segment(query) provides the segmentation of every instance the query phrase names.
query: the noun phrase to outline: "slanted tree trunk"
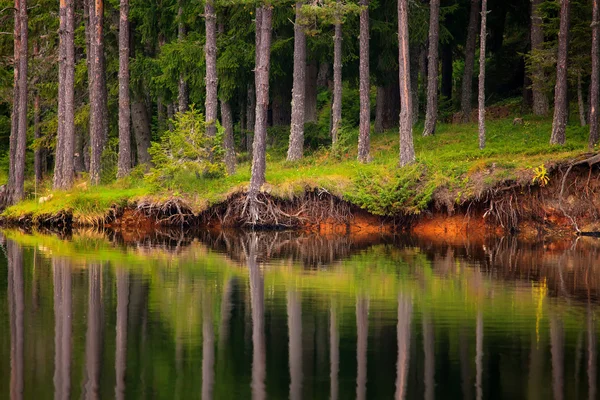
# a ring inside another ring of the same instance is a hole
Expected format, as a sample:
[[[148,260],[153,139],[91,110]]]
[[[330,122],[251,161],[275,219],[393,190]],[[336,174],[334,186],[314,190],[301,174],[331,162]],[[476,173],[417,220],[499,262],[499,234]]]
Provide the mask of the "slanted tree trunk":
[[[426,117],[423,136],[429,136],[434,134],[436,128],[438,109],[438,56],[439,34],[439,20],[440,4],[439,0],[431,0],[430,5],[429,41],[427,92],[427,104]]]
[[[188,87],[185,74],[181,71],[180,73],[178,85],[178,111],[184,113],[188,108],[189,98]],[[185,25],[183,21],[183,8],[180,1],[178,11],[178,39],[181,43],[181,41],[185,40],[186,33],[186,29]],[[205,5],[205,14],[208,6],[209,1],[207,1]],[[208,25],[206,28],[208,32]],[[212,2],[210,7],[212,8]],[[217,107],[215,104],[215,109]],[[208,68],[208,62],[207,65]]]
[[[484,150],[486,143],[485,110],[485,64],[487,32],[487,0],[482,0],[481,21],[480,44],[480,63],[478,96],[479,110],[478,116],[479,128],[479,148]]]
[[[369,0],[360,0],[361,7],[360,18],[360,36],[359,53],[360,57],[359,64],[359,81],[360,103],[360,118],[359,129],[358,152],[358,160],[362,163],[366,163],[369,161],[370,143],[370,85],[369,62]]]
[[[305,76],[305,98],[304,103],[305,107],[304,116],[306,123],[317,122],[317,89],[318,69],[316,61],[311,61],[306,65]]]
[[[585,106],[585,101],[583,96],[582,83],[581,72],[578,72],[577,89],[578,104],[578,108],[580,120],[580,125],[583,127],[587,125],[587,122]]]
[[[119,48],[119,143],[118,166],[117,178],[123,177],[129,174],[131,167],[131,145],[130,140],[131,136],[130,121],[131,115],[129,89],[129,0],[120,0]]]
[[[103,23],[104,5],[102,0],[90,0],[90,7],[89,11],[90,19],[89,27],[90,25],[91,77],[89,93],[90,97],[90,121],[89,119],[91,146],[90,175],[91,184],[96,185],[100,183],[101,165],[101,158],[104,146],[105,126],[104,120],[106,104],[104,95],[105,79],[103,67],[104,42]]]
[[[303,27],[300,23],[300,14],[303,3],[299,2],[296,5],[296,19],[294,27],[294,56],[293,79],[291,122],[291,126],[287,159],[289,161],[300,160],[303,156],[305,108],[305,95],[306,57],[306,38]]]
[[[255,84],[256,90],[256,95],[255,130],[253,148],[253,156],[250,185],[248,197],[250,202],[250,223],[254,224],[258,223],[258,215],[256,212],[256,206],[257,196],[261,187],[265,181],[266,164],[267,115],[269,103],[269,82],[270,60],[271,37],[272,31],[272,8],[267,5],[257,8],[256,18],[257,32],[260,36],[256,50]]]
[[[400,166],[402,167],[410,164],[415,161],[415,155],[412,131],[412,95],[410,73],[409,39],[408,16],[408,0],[398,0],[398,22],[399,58],[400,105],[401,103],[400,120]]]
[[[133,130],[136,142],[138,164],[148,164],[151,160],[148,151],[150,144],[151,135],[150,122],[146,106],[142,100],[135,98],[131,106],[131,110]]]
[[[218,106],[217,87],[218,83],[217,76],[217,70],[216,23],[216,16],[214,8],[213,0],[207,0],[205,3],[205,11],[206,43],[205,47],[206,69],[206,75],[205,80],[206,84],[205,115],[207,124],[206,133],[208,137],[214,137],[216,133],[216,125]]]
[[[470,122],[472,105],[472,86],[474,65],[477,36],[477,30],[479,22],[480,0],[471,0],[471,4],[467,38],[465,49],[465,63],[461,91],[461,106],[462,122],[466,123]]]
[[[600,53],[599,49],[600,43],[600,13],[599,0],[593,0],[592,33],[592,47],[591,60],[592,64],[590,94],[590,123],[589,148],[592,149],[598,140],[598,131],[599,127],[598,116],[598,108],[600,104],[599,96],[600,86]]]
[[[332,106],[332,122],[331,131],[332,145],[335,146],[339,138],[339,131],[341,126],[342,112],[341,102],[342,100],[342,29],[340,12],[338,9],[335,19],[334,52],[334,63],[333,67],[334,75],[333,101]],[[339,10],[341,6],[341,0],[336,0],[336,6]]]
[[[246,149],[250,156],[252,155],[252,150],[254,134],[255,122],[256,100],[254,85],[253,83],[249,83],[247,88],[246,117],[246,121],[247,125],[246,130],[246,135],[245,139],[246,143]]]
[[[533,67],[532,82],[533,108],[533,113],[540,116],[547,115],[549,111],[549,102],[547,94],[543,91],[544,82],[546,78],[542,67],[540,63],[534,63]],[[531,13],[532,17],[531,26],[531,49],[532,53],[543,50],[544,40],[543,23],[540,6],[545,0],[532,0],[532,4]]]
[[[558,43],[557,68],[555,91],[555,105],[553,121],[552,134],[549,144],[557,144],[564,145],[566,138],[566,127],[568,116],[568,98],[567,75],[568,45],[569,38],[568,34],[569,26],[569,0],[560,0],[561,5],[559,34]]]
[[[228,174],[231,175],[235,173],[236,165],[236,159],[234,143],[233,126],[233,118],[230,103],[225,100],[221,100],[221,111],[222,125],[224,129],[224,138],[225,160],[226,169]]]

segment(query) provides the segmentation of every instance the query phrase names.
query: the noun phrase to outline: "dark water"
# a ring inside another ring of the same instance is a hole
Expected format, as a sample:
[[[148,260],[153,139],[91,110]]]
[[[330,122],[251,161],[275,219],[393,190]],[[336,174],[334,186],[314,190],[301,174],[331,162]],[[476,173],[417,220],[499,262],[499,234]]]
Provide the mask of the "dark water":
[[[203,233],[192,235],[161,233],[138,240],[111,233],[82,232],[67,238],[6,232],[0,262],[0,398],[27,399],[103,398],[226,399],[435,399],[594,399],[598,397],[597,336],[599,329],[597,314],[600,283],[600,245],[584,240],[560,245],[524,244],[511,239],[453,244],[405,238],[363,237],[323,237],[290,233]]]

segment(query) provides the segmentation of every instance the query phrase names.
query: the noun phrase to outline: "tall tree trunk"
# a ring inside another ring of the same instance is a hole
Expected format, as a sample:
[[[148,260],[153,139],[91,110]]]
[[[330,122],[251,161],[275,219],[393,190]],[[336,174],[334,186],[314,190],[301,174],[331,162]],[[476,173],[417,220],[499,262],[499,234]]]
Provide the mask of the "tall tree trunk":
[[[386,130],[390,129],[398,124],[398,117],[400,110],[399,87],[398,82],[394,80],[389,84],[385,86],[377,86],[376,107],[376,112],[375,125],[374,129],[376,133],[381,133]]]
[[[441,95],[447,100],[452,99],[453,83],[453,51],[451,43],[447,43],[442,46],[441,50],[442,64]]]
[[[578,105],[578,109],[580,120],[580,125],[583,127],[587,125],[587,122],[585,106],[585,101],[583,96],[582,83],[581,72],[578,72],[577,89]]]
[[[252,231],[248,245],[248,250],[244,248],[248,265],[251,305],[252,331],[252,375],[251,380],[252,398],[258,400],[264,400],[266,397],[265,378],[266,374],[266,359],[265,338],[264,293],[264,279],[257,261],[258,241],[256,233]],[[257,11],[257,22],[260,14]]]
[[[115,395],[115,399],[121,400],[126,398],[126,375],[127,353],[127,333],[128,323],[129,291],[129,277],[128,272],[125,267],[117,267],[116,272],[117,302],[116,336],[115,345],[115,372],[116,376]]]
[[[533,107],[533,114],[542,116],[547,115],[549,111],[549,102],[547,94],[544,92],[543,87],[546,76],[540,63],[534,62],[533,68],[532,81]],[[531,26],[531,51],[534,53],[543,49],[544,41],[543,23],[540,6],[545,0],[532,0],[532,6],[531,13],[532,17]]]
[[[402,400],[406,398],[408,370],[410,363],[410,344],[411,328],[412,306],[410,297],[399,294],[398,297],[397,346],[397,365],[396,390],[395,399]]]
[[[438,56],[439,34],[439,24],[440,0],[431,0],[430,5],[429,41],[428,65],[427,104],[426,117],[423,136],[429,136],[434,134],[436,128],[438,109]]]
[[[206,75],[205,80],[206,84],[205,115],[207,124],[206,133],[208,137],[214,137],[216,133],[216,126],[218,106],[217,87],[218,83],[217,76],[217,57],[216,34],[216,16],[214,8],[213,0],[209,0],[205,2],[205,11],[206,43],[205,48],[206,70]]]
[[[131,158],[131,134],[130,123],[131,117],[129,85],[129,0],[120,0],[119,50],[119,143],[118,166],[117,177],[123,177],[129,174],[132,165]]]
[[[104,49],[103,17],[104,11],[104,7],[103,0],[90,0],[90,7],[89,11],[90,19],[90,29],[91,65],[92,74],[90,84],[90,131],[91,147],[90,176],[91,184],[96,185],[100,183],[101,165],[101,158],[104,146],[105,126],[104,120],[106,107],[104,95],[105,79],[103,67]]]
[[[342,112],[341,102],[342,100],[342,31],[341,16],[338,10],[335,19],[334,52],[334,63],[333,67],[334,75],[333,101],[332,106],[332,122],[331,131],[332,145],[335,146],[339,139],[339,131],[341,126]],[[341,6],[341,0],[336,0],[336,6],[339,10]]]
[[[21,38],[20,33],[20,16],[19,12],[20,4],[20,0],[15,0],[14,15],[13,49],[14,60],[13,65],[13,104],[11,119],[11,130],[9,142],[9,178],[4,202],[8,205],[12,203],[12,192],[14,191],[15,183],[16,155],[18,138],[19,108],[20,103],[19,98],[20,91],[19,76]],[[59,127],[61,122],[59,118]],[[60,92],[59,99],[60,100]]]
[[[249,212],[249,223],[256,224],[259,222],[257,210],[257,196],[261,187],[265,181],[266,165],[267,114],[269,103],[269,85],[270,55],[272,28],[272,8],[267,5],[257,8],[256,19],[256,33],[261,36],[257,39],[255,77],[256,96],[255,129],[253,148],[253,157],[251,174],[251,178],[248,197],[250,203]]]
[[[39,186],[42,180],[44,175],[45,157],[45,149],[37,146],[35,150],[34,157],[34,166],[36,186]],[[34,136],[35,140],[39,140],[41,138],[40,113],[40,95],[39,90],[36,90],[34,100],[34,115],[33,119],[34,129]]]
[[[296,18],[294,26],[294,56],[293,79],[292,100],[291,127],[287,159],[289,161],[300,160],[303,156],[305,108],[305,95],[306,55],[306,38],[303,27],[300,23],[300,14],[303,3],[299,2],[296,5]]]
[[[339,337],[336,307],[332,304],[330,307],[330,315],[329,313],[330,321],[329,325],[330,337],[330,400],[338,400],[339,388]]]
[[[462,122],[466,123],[470,122],[472,105],[472,88],[474,65],[477,36],[477,31],[479,20],[480,5],[480,0],[471,0],[471,4],[467,38],[465,49],[465,63],[461,91],[461,104]]]
[[[290,382],[290,400],[300,400],[302,397],[302,382],[303,378],[302,363],[302,310],[300,296],[296,291],[290,290],[287,294],[288,337]]]
[[[133,130],[136,142],[138,164],[146,164],[151,162],[148,151],[150,144],[151,135],[150,122],[146,106],[142,99],[134,99],[131,108]]]
[[[6,252],[8,267],[8,291],[10,342],[10,399],[22,399],[24,390],[24,346],[25,340],[24,307],[25,309],[23,250],[16,242],[8,240]]]
[[[65,399],[70,397],[71,378],[70,374],[71,370],[72,334],[72,291],[71,264],[64,259],[54,258],[52,262],[54,294],[55,336],[54,398],[59,399]]]
[[[178,85],[178,112],[183,112],[187,111],[188,107],[189,99],[188,86],[184,72],[180,72],[179,80]],[[183,8],[180,0],[178,11],[178,39],[181,43],[181,41],[185,40],[186,33],[186,29],[185,25],[183,21]],[[205,5],[205,14],[208,6],[209,1],[207,1]],[[206,28],[208,33],[208,23]],[[208,59],[207,61],[207,68],[208,66]],[[212,2],[210,7],[212,8]],[[217,107],[215,104],[215,109]]]
[[[246,125],[247,123],[245,140],[246,144],[246,149],[249,155],[252,156],[252,150],[254,134],[255,122],[256,101],[255,88],[253,83],[249,83],[247,87],[246,115]]]
[[[235,173],[236,165],[236,157],[234,144],[233,119],[230,102],[221,99],[221,111],[222,125],[224,129],[224,138],[225,160],[226,169],[228,174],[231,175]]]
[[[558,43],[557,68],[555,91],[555,103],[552,132],[550,144],[557,144],[564,145],[566,138],[566,127],[568,116],[568,98],[567,75],[568,45],[569,38],[568,34],[569,26],[569,0],[560,0],[561,7],[560,18],[560,25]]]
[[[479,148],[484,150],[486,143],[485,110],[485,79],[486,57],[487,23],[487,0],[482,0],[481,22],[480,43],[480,61],[479,59],[480,66],[479,75],[478,102],[479,110],[478,114],[479,132]]]
[[[398,17],[399,63],[400,101],[401,106],[400,117],[400,166],[402,167],[410,164],[415,161],[415,155],[412,130],[412,95],[410,73],[409,33],[408,22],[408,0],[398,0]]]
[[[305,76],[305,87],[304,106],[305,104],[304,119],[305,122],[317,122],[317,91],[318,69],[316,61],[311,61],[306,65]]]
[[[600,105],[599,93],[600,89],[600,53],[599,49],[600,43],[600,13],[599,0],[593,0],[592,35],[592,51],[591,56],[592,66],[591,75],[590,98],[590,123],[589,148],[592,149],[597,142],[599,133],[598,108]]]
[[[85,344],[85,369],[86,383],[84,387],[86,399],[100,399],[100,382],[103,339],[103,305],[101,283],[101,266],[97,264],[87,265],[88,275],[88,297],[87,326]]]
[[[358,160],[362,163],[366,163],[369,161],[370,143],[370,84],[369,61],[369,0],[360,0],[361,9],[360,16],[360,42],[359,55],[360,55],[359,68],[360,113],[359,132],[358,147]]]
[[[202,360],[202,399],[213,399],[213,394],[215,379],[214,367],[215,361],[215,356],[214,341],[215,341],[213,317],[212,309],[213,309],[211,293],[206,290],[203,295],[202,304]]]

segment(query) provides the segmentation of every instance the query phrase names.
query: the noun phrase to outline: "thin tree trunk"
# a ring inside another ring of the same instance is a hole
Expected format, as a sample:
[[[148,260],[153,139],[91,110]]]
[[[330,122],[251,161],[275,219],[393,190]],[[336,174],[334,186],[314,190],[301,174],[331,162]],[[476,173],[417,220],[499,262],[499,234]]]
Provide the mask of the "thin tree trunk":
[[[296,291],[290,290],[287,294],[287,300],[288,334],[289,341],[288,345],[289,351],[290,390],[290,400],[300,400],[302,397],[302,382],[303,378],[302,367],[302,310],[300,296]]]
[[[269,104],[269,82],[270,60],[271,37],[272,31],[272,8],[269,6],[263,6],[257,9],[256,17],[257,19],[257,33],[260,37],[256,53],[255,83],[256,93],[255,132],[253,146],[253,158],[249,196],[252,203],[265,181],[266,164],[267,113]],[[255,213],[251,218],[252,223],[258,223],[258,217]]]
[[[561,0],[560,25],[558,43],[557,67],[555,91],[555,103],[552,132],[550,144],[557,144],[564,145],[566,138],[566,127],[568,116],[568,98],[567,75],[568,45],[569,38],[568,34],[569,26],[569,0]]]
[[[305,108],[304,115],[304,122],[308,123],[313,122],[317,122],[317,91],[318,69],[316,61],[311,61],[306,65],[305,76],[305,87],[304,104]]]
[[[129,0],[120,0],[119,50],[119,143],[118,166],[117,178],[123,177],[129,174],[131,167],[131,132],[130,123],[131,117],[129,85]]]
[[[214,343],[215,339],[214,331],[212,307],[212,301],[211,292],[205,291],[202,302],[202,336],[203,340],[202,347],[202,399],[212,400],[215,380],[214,366],[215,362],[215,354]]]
[[[20,28],[20,16],[19,12],[20,4],[20,0],[15,0],[14,19],[13,46],[14,50],[13,75],[13,104],[11,119],[11,132],[9,142],[9,178],[5,195],[5,202],[8,206],[12,201],[12,192],[14,191],[15,183],[16,155],[18,138],[19,108],[20,103],[19,101],[20,87],[19,83],[20,49],[21,45]],[[60,101],[60,92],[59,99]],[[60,126],[60,118],[59,123]]]
[[[116,376],[115,395],[115,399],[121,400],[126,398],[126,375],[127,353],[127,338],[128,318],[129,296],[129,278],[128,271],[123,267],[117,267],[116,272],[117,302],[116,336],[115,345],[115,372]]]
[[[332,304],[330,307],[330,315],[329,313],[330,321],[329,325],[330,337],[330,400],[338,400],[339,388],[339,334],[338,329],[337,314],[335,306]]]
[[[205,11],[206,43],[205,47],[206,69],[206,75],[205,80],[206,84],[205,115],[207,124],[206,131],[207,136],[214,137],[216,133],[216,126],[218,106],[217,87],[218,83],[217,74],[217,69],[216,22],[216,16],[213,3],[213,0],[209,0],[205,2]]]
[[[441,85],[441,95],[447,100],[452,99],[453,83],[453,51],[451,43],[447,43],[442,46],[441,51],[442,74]]]
[[[480,63],[478,96],[479,110],[478,123],[479,121],[479,148],[484,150],[486,143],[485,110],[485,79],[486,57],[487,23],[487,0],[482,0],[481,22],[480,43]]]
[[[419,118],[419,75],[420,51],[420,46],[415,45],[409,50],[410,58],[411,56],[410,63],[411,72],[410,70],[412,95],[412,119],[413,127],[418,122]],[[394,92],[398,101],[397,113],[392,117],[397,124],[400,110],[399,95],[399,87],[396,87]]]
[[[477,30],[479,22],[480,0],[471,0],[471,4],[467,38],[465,49],[465,63],[461,91],[461,104],[462,122],[466,123],[470,122],[472,105],[472,86],[475,56],[477,36]]]
[[[104,144],[105,128],[104,120],[105,112],[104,83],[103,57],[104,49],[103,17],[104,9],[103,0],[90,0],[90,7],[89,11],[90,19],[90,33],[92,78],[90,84],[90,129],[91,147],[90,176],[91,184],[96,185],[100,183],[101,165],[101,158]]]
[[[52,260],[54,295],[55,335],[55,350],[54,383],[54,399],[67,399],[70,395],[71,370],[72,334],[72,326],[71,322],[72,314],[72,289],[71,267],[70,263],[63,259],[56,258]]]
[[[332,106],[332,124],[331,131],[332,145],[335,146],[339,139],[339,131],[341,126],[342,114],[342,109],[341,105],[342,99],[342,28],[340,11],[337,11],[335,18],[334,52],[334,63],[333,67],[334,75],[333,101]],[[339,10],[341,6],[341,0],[336,0],[336,6]]]
[[[412,95],[410,73],[409,33],[408,22],[408,0],[398,0],[398,17],[399,63],[400,101],[401,106],[400,117],[400,166],[402,167],[410,164],[415,161],[415,155],[412,130]]]
[[[579,72],[578,75],[577,86],[578,108],[580,120],[580,125],[583,127],[587,125],[585,105],[584,97],[583,96],[582,83],[581,72]]]
[[[25,337],[24,310],[25,306],[24,291],[24,275],[23,250],[17,243],[8,240],[6,252],[8,265],[8,291],[10,339],[10,399],[22,399],[24,390],[24,349]]]
[[[254,85],[253,83],[249,83],[247,87],[246,115],[246,135],[245,139],[246,143],[246,149],[249,155],[252,156],[252,150],[254,134],[255,119],[256,103],[256,99]]]
[[[358,159],[361,163],[365,163],[369,162],[370,143],[370,85],[369,62],[369,0],[360,0],[361,9],[360,16],[360,47],[359,52],[360,56],[359,67],[360,114],[358,149]]]
[[[423,136],[429,136],[434,134],[436,128],[438,109],[438,56],[439,34],[439,24],[440,0],[431,0],[430,5],[429,41],[428,66],[427,103],[426,117]]]
[[[234,144],[233,119],[230,102],[221,100],[221,112],[222,124],[224,132],[225,163],[228,175],[231,175],[235,173],[236,165],[236,157]]]
[[[293,79],[292,100],[291,127],[287,159],[289,161],[299,160],[303,157],[305,106],[305,95],[306,57],[306,38],[303,27],[300,23],[300,14],[303,3],[299,2],[296,5],[296,21],[294,25],[294,56]]]
[[[540,63],[534,62],[533,68],[532,81],[533,109],[533,114],[542,116],[547,115],[549,111],[549,102],[547,94],[544,92],[543,88],[546,77],[542,67]],[[531,28],[531,48],[532,54],[540,51],[543,49],[544,41],[543,23],[540,6],[545,0],[532,0],[532,6],[531,13],[532,17]]]
[[[189,97],[188,88],[185,75],[182,71],[180,73],[178,85],[178,112],[184,113],[188,108]],[[180,3],[178,10],[178,39],[181,43],[181,41],[185,40],[186,33],[186,29],[185,25],[183,21],[183,8]],[[205,14],[206,12],[206,8],[208,5],[205,5]],[[208,66],[208,59],[207,61],[207,68]],[[208,4],[209,1],[205,2]],[[206,29],[208,30],[208,25]],[[216,110],[216,104],[215,107]]]
[[[131,107],[133,130],[136,142],[138,164],[148,164],[151,160],[148,151],[150,144],[151,135],[150,122],[147,110],[143,100],[135,99],[132,104]]]
[[[35,150],[34,157],[34,166],[36,186],[39,186],[43,179],[44,172],[43,168],[45,164],[44,160],[45,156],[45,150],[38,145]],[[34,130],[34,136],[35,140],[39,140],[41,138],[40,115],[40,95],[39,90],[36,90],[34,100],[34,114],[33,118]]]
[[[397,333],[397,358],[396,387],[395,400],[402,400],[406,398],[408,372],[410,363],[410,343],[411,329],[412,303],[409,297],[399,294],[398,297],[398,310]]]
[[[599,0],[593,0],[592,35],[592,50],[591,57],[592,61],[590,99],[590,123],[589,148],[592,149],[597,142],[599,133],[598,108],[600,105],[599,93],[600,89],[600,53],[599,49],[600,43],[600,13]]]
[[[87,265],[88,273],[88,298],[87,327],[85,343],[85,369],[86,383],[84,387],[86,399],[100,399],[100,381],[103,340],[103,305],[101,283],[101,266],[97,264]]]

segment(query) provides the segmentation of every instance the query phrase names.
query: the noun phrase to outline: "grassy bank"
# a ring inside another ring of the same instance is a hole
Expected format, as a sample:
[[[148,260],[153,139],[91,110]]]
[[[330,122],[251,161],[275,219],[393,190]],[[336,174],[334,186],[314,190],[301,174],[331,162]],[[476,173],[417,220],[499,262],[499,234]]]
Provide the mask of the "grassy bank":
[[[327,148],[311,151],[301,162],[291,163],[285,161],[285,143],[274,144],[269,150],[267,158],[267,183],[263,189],[280,198],[291,198],[308,188],[325,190],[377,215],[418,214],[435,202],[449,207],[476,198],[497,185],[508,182],[515,182],[525,185],[533,182],[534,177],[545,174],[536,169],[543,165],[550,169],[556,163],[574,158],[587,151],[587,129],[572,125],[567,128],[567,144],[561,147],[548,145],[551,129],[551,120],[526,117],[523,125],[513,126],[512,119],[490,121],[487,126],[487,148],[481,152],[478,148],[476,124],[460,125],[440,124],[434,137],[424,138],[420,136],[421,125],[414,128],[417,163],[405,168],[398,168],[398,130],[372,135],[371,153],[373,161],[365,166],[356,161],[356,131],[347,131],[345,143],[334,152]],[[230,194],[244,190],[250,179],[250,161],[243,153],[236,173],[221,179],[206,179],[182,170],[172,179],[159,185],[147,183],[142,170],[135,170],[131,177],[91,189],[83,180],[68,192],[50,191],[51,179],[41,188],[37,188],[37,198],[31,189],[27,200],[5,210],[3,216],[8,217],[36,216],[66,210],[72,211],[75,220],[86,221],[102,216],[114,205],[123,205],[145,199],[158,202],[173,197],[183,198],[196,213],[226,199]],[[39,197],[51,195],[51,200],[40,203]]]

